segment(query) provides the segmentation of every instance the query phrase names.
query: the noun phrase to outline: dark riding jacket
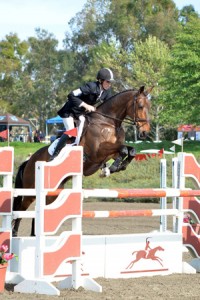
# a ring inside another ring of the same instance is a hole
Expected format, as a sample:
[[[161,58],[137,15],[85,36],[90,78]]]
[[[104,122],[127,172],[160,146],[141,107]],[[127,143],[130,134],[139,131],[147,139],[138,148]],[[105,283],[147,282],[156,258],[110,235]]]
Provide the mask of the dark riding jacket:
[[[98,102],[102,102],[106,101],[112,96],[110,88],[109,90],[103,90],[103,92],[100,88],[100,84],[97,80],[97,82],[89,82],[79,88],[81,93],[77,96],[75,96],[76,92],[76,90],[71,92],[68,96],[68,100],[61,109],[57,112],[60,117],[62,118],[66,118],[70,116],[74,117],[76,120],[81,115],[85,115],[85,108],[83,107],[79,107],[82,102],[84,102],[90,105],[94,105],[98,103]]]

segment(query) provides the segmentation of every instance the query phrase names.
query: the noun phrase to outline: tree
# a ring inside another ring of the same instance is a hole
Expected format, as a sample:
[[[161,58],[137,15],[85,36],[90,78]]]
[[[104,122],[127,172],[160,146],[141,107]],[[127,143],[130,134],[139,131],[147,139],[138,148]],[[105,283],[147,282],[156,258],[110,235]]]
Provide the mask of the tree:
[[[104,16],[109,6],[110,0],[88,0],[84,6],[83,10],[79,13],[77,13],[75,17],[70,20],[69,25],[71,32],[67,32],[66,35],[65,44],[66,48],[75,50],[80,52],[84,51],[93,46],[98,44],[98,42],[104,40],[104,33],[101,29],[101,27],[104,22]]]
[[[130,76],[129,63],[129,57],[127,53],[121,46],[114,43],[108,44],[104,42],[97,46],[90,49],[89,54],[90,61],[89,62],[89,66],[87,70],[87,73],[83,76],[83,80],[86,81],[90,80],[95,77],[97,72],[101,67],[106,67],[111,68],[114,74],[115,82],[113,85],[114,91],[117,92],[127,88],[133,87],[132,85],[128,86],[127,80]]]
[[[143,0],[132,1],[128,0],[88,0],[82,11],[75,16],[70,22],[71,36],[69,32],[66,35],[65,44],[67,51],[76,52],[75,66],[73,74],[70,74],[73,79],[73,83],[79,84],[87,80],[92,80],[97,71],[101,67],[110,67],[114,71],[117,82],[115,85],[115,91],[119,91],[123,88],[131,87],[135,86],[133,79],[132,63],[130,61],[129,55],[135,51],[135,43],[139,41],[144,41],[151,33],[159,39],[171,45],[173,44],[175,34],[178,29],[178,12],[173,1]],[[152,26],[156,21],[156,26]]]
[[[135,43],[135,51],[131,53],[130,58],[132,62],[132,76],[127,80],[130,82],[135,82],[135,85],[138,86],[144,85],[148,87],[150,86],[154,86],[154,90],[152,92],[152,109],[151,107],[152,120],[155,125],[155,136],[156,140],[159,140],[159,135],[162,128],[160,125],[160,114],[163,109],[163,102],[158,98],[161,91],[161,87],[159,84],[160,80],[164,75],[170,56],[170,52],[169,48],[166,43],[161,41],[155,37],[149,36],[145,42],[140,41]]]
[[[60,87],[67,69],[65,69],[66,65],[66,60],[67,54],[62,51],[57,51],[56,49],[58,42],[53,35],[44,30],[37,29],[37,38],[31,36],[28,40],[29,44],[29,51],[26,57],[26,65],[22,77],[22,87],[24,94],[21,100],[18,104],[18,109],[22,112],[29,118],[35,118],[39,120],[40,128],[43,132],[45,129],[45,120],[56,113],[58,106],[58,102],[66,98],[66,92],[63,92]]]
[[[21,91],[19,87],[20,83],[20,76],[23,70],[25,63],[24,58],[28,48],[28,44],[25,42],[20,40],[16,34],[10,34],[12,35],[7,35],[5,39],[0,42],[0,97],[1,111],[15,112],[15,103],[20,99],[21,95]]]
[[[113,35],[116,36],[116,40],[121,42],[123,48],[128,49],[133,49],[135,41],[140,40],[144,40],[150,35],[155,36],[159,39],[166,42],[170,45],[173,44],[174,35],[178,27],[178,11],[173,1],[171,0],[137,0],[133,1],[127,0],[122,1],[118,0],[112,0],[110,5],[110,9],[105,17],[105,22],[108,22],[110,26]]]
[[[169,64],[169,66],[166,71],[165,77],[162,83],[164,89],[162,96],[165,109],[162,113],[162,121],[175,125],[180,124],[194,123],[199,125],[200,120],[199,115],[199,106],[200,102],[199,98],[200,92],[200,51],[199,53],[200,45],[200,19],[196,17],[190,17],[187,23],[183,23],[182,30],[177,34],[176,43],[173,47]]]
[[[178,11],[173,1],[171,0],[137,0],[133,1],[129,0],[88,0],[81,12],[76,15],[69,23],[72,34],[67,33],[65,43],[67,47],[77,51],[86,50],[104,42],[109,43],[113,42],[121,45],[124,50],[133,50],[135,41],[139,40],[139,39],[144,41],[149,35],[153,35],[172,46],[175,34],[178,29]]]
[[[187,5],[189,6],[184,6],[180,11],[179,15],[179,19],[180,21],[183,25],[190,20],[190,17],[193,17],[198,18],[198,13],[197,13],[192,5]]]

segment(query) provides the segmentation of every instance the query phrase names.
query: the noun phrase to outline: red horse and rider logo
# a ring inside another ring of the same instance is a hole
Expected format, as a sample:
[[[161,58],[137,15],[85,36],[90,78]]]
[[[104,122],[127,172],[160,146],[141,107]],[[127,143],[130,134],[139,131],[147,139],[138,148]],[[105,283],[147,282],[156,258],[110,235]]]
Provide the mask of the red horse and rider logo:
[[[149,242],[150,237],[146,238],[146,243],[145,250],[141,250],[135,251],[132,253],[132,255],[136,254],[136,256],[134,260],[130,262],[126,269],[131,269],[135,263],[142,259],[150,259],[156,261],[158,261],[161,266],[163,267],[162,260],[161,258],[156,255],[155,255],[157,251],[164,251],[164,249],[160,246],[154,247],[156,248],[151,248],[150,245],[150,240]]]

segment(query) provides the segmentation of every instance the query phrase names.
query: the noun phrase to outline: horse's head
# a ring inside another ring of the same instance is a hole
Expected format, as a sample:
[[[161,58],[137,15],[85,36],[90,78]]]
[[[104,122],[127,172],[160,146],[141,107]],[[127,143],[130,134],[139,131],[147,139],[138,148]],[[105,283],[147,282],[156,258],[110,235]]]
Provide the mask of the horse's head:
[[[148,97],[153,87],[145,91],[143,85],[137,92],[134,96],[134,100],[133,104],[129,109],[128,114],[134,122],[137,128],[138,133],[138,137],[142,139],[145,139],[150,130],[150,122],[149,118],[150,102],[149,97]]]
[[[164,249],[160,246],[159,247],[158,245],[157,250],[161,251],[164,251]]]

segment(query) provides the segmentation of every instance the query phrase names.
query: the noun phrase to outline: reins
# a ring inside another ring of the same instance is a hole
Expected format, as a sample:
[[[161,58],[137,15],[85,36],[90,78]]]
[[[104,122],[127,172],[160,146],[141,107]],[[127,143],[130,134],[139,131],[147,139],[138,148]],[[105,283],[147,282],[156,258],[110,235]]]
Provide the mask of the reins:
[[[149,120],[145,119],[136,118],[137,113],[136,110],[136,105],[134,105],[134,120],[127,117],[124,119],[123,120],[118,118],[112,117],[109,115],[96,111],[93,112],[96,113],[110,119],[112,119],[116,121],[118,121],[122,123],[122,122],[130,125],[137,125],[138,122],[149,122],[147,121]],[[133,103],[136,104],[137,99],[138,98],[134,97],[135,102]]]
[[[126,123],[132,125],[136,125],[136,123],[140,120],[138,119],[139,120],[134,120],[134,121],[128,118],[126,118],[123,120],[118,118],[112,117],[106,114],[98,112],[99,111],[94,111],[94,113],[101,115],[107,118],[112,119],[117,121]],[[147,120],[143,120],[144,122]],[[141,121],[142,123],[142,120]]]

